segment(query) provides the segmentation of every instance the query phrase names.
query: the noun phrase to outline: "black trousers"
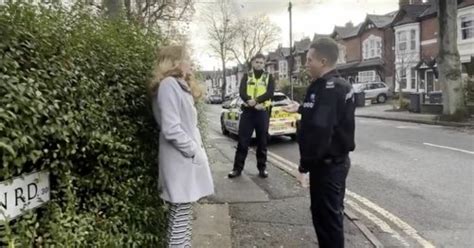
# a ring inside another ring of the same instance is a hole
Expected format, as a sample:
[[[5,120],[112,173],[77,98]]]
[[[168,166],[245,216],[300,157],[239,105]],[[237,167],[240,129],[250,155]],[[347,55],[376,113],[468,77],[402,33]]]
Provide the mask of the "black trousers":
[[[264,170],[266,167],[267,155],[267,143],[269,123],[269,111],[261,111],[253,109],[244,109],[240,117],[239,129],[238,134],[238,144],[235,156],[234,162],[234,166],[233,170],[242,171],[244,167],[246,158],[248,153],[248,150],[254,129],[256,133],[257,145],[257,151],[256,155],[257,159],[257,168],[260,170]]]
[[[346,180],[350,166],[350,158],[348,156],[340,158],[328,160],[315,164],[310,171],[310,184],[311,210],[313,222],[320,248],[344,248],[344,231],[343,227],[344,213],[343,215],[346,184]]]

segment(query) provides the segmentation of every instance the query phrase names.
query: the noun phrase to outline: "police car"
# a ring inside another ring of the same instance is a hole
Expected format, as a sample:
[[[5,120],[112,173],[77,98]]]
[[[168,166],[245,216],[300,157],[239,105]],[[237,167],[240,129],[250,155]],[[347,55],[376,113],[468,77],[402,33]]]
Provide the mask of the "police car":
[[[272,111],[269,126],[269,137],[274,136],[289,136],[292,140],[296,140],[299,123],[301,116],[297,113],[287,113],[281,108],[290,104],[291,100],[284,94],[280,92],[275,92],[272,101]],[[228,135],[229,133],[238,134],[239,120],[242,112],[241,107],[243,101],[240,97],[236,97],[223,106],[223,110],[221,114],[221,130],[224,135]],[[254,132],[252,137],[255,137],[255,130]]]

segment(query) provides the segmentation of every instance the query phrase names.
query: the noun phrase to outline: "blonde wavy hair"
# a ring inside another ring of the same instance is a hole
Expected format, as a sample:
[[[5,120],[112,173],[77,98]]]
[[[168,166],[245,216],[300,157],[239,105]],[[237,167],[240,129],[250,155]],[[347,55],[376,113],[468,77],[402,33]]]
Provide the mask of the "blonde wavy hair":
[[[165,78],[170,76],[178,78],[183,78],[186,82],[188,86],[195,101],[201,98],[203,94],[203,91],[195,79],[193,74],[191,73],[184,75],[184,73],[181,69],[181,63],[185,61],[190,59],[185,47],[181,45],[169,45],[162,48],[158,50],[156,62],[153,71],[153,76],[148,85],[150,95],[156,95],[159,87],[160,82]]]

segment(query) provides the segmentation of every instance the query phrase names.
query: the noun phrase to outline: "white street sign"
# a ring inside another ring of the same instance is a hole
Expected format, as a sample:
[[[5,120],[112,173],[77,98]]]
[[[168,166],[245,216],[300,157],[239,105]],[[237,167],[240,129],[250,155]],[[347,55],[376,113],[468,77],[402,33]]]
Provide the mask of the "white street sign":
[[[50,188],[49,171],[42,171],[23,175],[12,180],[0,182],[0,221],[5,221],[5,215],[9,221],[10,220],[15,218],[23,213],[23,211],[34,209],[42,205],[50,200]]]

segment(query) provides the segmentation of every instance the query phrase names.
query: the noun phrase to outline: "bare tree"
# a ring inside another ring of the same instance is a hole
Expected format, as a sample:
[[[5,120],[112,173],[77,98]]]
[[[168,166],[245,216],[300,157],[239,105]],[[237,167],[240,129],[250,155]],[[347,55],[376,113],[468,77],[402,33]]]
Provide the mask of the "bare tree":
[[[400,50],[400,48],[396,46],[395,49],[395,72],[394,74],[395,90],[397,90],[399,98],[398,105],[398,109],[406,108],[407,104],[403,99],[403,89],[407,87],[407,84],[413,82],[408,82],[408,78],[409,72],[411,80],[414,80],[414,76],[411,72],[413,68],[419,60],[419,56],[416,52],[408,50],[409,49]]]
[[[280,28],[271,22],[267,16],[256,16],[250,19],[242,19],[235,24],[235,30],[239,33],[235,40],[234,38],[230,51],[232,52],[233,57],[240,65],[249,66],[251,58],[256,54],[261,52],[270,46],[275,44],[279,40]]]
[[[94,6],[100,10],[105,11],[106,15],[110,17],[117,17],[123,12],[128,20],[136,23],[147,29],[153,29],[158,27],[162,30],[169,30],[174,31],[178,30],[182,23],[189,24],[194,13],[194,0],[102,0],[102,5],[97,4],[95,0],[87,0]]]
[[[439,29],[438,44],[440,44],[439,49],[439,57],[438,61],[439,75],[439,79],[442,84],[443,94],[443,114],[448,115],[453,115],[455,114],[466,115],[466,109],[464,99],[464,92],[461,75],[461,66],[460,57],[457,44],[457,0],[437,0],[438,19]]]
[[[223,82],[222,87],[222,92],[221,92],[223,99],[225,96],[227,84],[226,79],[226,63],[231,60],[230,51],[230,47],[235,37],[236,31],[232,22],[235,18],[232,13],[230,2],[227,0],[219,0],[215,6],[207,11],[204,15],[205,22],[208,26],[208,35],[211,49],[212,53],[220,58],[222,65]]]
[[[118,18],[123,10],[123,1],[121,0],[103,0],[103,5],[105,12],[106,16],[110,18]],[[90,3],[93,4],[93,2]]]
[[[189,22],[191,17],[194,12],[193,0],[175,0],[171,1],[155,0],[135,0],[135,6],[131,5],[132,0],[125,0],[126,2],[127,15],[134,19],[140,24],[147,27],[153,27],[161,23],[165,22],[167,23],[176,21],[180,21]]]

